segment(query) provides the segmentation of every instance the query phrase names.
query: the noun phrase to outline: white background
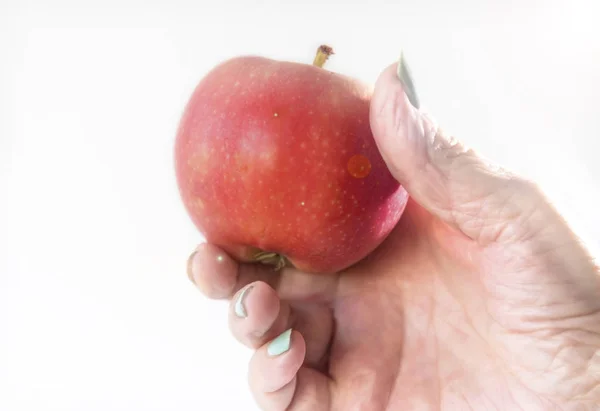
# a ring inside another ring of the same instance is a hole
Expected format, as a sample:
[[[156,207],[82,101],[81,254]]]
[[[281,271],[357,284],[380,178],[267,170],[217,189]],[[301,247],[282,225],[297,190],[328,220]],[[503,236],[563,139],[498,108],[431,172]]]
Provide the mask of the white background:
[[[200,238],[181,207],[173,174],[172,148],[175,129],[187,97],[203,74],[222,59],[240,54],[256,54],[311,63],[315,48],[324,41],[337,51],[327,67],[373,83],[382,69],[397,59],[402,47],[411,66],[421,100],[443,126],[492,159],[537,179],[586,240],[595,248],[600,237],[598,141],[600,137],[600,33],[594,1],[413,1],[337,3],[266,1],[204,3],[197,1],[137,0],[70,1],[0,0],[0,411],[83,410],[255,410],[246,382],[246,363],[251,353],[232,339],[227,328],[225,303],[206,301],[186,279],[185,260]]]

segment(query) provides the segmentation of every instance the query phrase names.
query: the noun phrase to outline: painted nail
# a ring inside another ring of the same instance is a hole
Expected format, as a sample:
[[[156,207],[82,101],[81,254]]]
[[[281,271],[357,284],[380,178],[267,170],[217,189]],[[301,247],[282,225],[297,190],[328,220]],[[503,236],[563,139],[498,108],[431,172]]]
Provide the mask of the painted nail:
[[[415,89],[411,74],[403,53],[402,52],[397,66],[397,76],[404,88],[404,90],[409,100],[414,107],[418,109],[420,105]]]
[[[267,353],[268,351],[269,356],[277,356],[282,354],[289,350],[291,341],[291,337],[292,329],[290,328],[281,334],[273,340],[271,342],[267,348]]]
[[[234,311],[237,316],[241,318],[246,318],[247,316],[247,312],[245,308],[244,301],[245,298],[248,293],[248,292],[255,286],[251,285],[242,290],[237,299],[234,306]]]
[[[187,263],[187,274],[190,281],[195,284],[195,280],[194,280],[192,263],[194,258],[197,253],[197,250],[194,250],[190,255],[188,258]]]

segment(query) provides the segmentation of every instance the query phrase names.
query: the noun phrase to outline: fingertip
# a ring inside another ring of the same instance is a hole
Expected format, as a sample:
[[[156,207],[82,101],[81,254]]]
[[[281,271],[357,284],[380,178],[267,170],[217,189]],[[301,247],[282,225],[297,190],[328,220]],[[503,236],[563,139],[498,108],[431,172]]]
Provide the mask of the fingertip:
[[[230,328],[236,339],[247,346],[255,349],[263,345],[266,340],[273,337],[271,333],[274,328],[285,327],[285,324],[279,324],[278,318],[280,317],[283,311],[284,316],[283,320],[287,323],[289,316],[289,308],[286,304],[282,303],[276,291],[266,283],[262,281],[255,281],[240,289],[234,296],[230,304],[229,317],[229,322]],[[274,332],[278,332],[283,331],[280,329]]]
[[[376,83],[370,106],[370,121],[374,139],[383,158],[392,174],[402,185],[408,181],[408,174],[422,158],[424,140],[423,131],[418,117],[419,113],[410,103],[401,83],[396,76],[396,63],[387,67],[380,75]]]
[[[318,371],[302,365],[306,354],[306,347],[304,338],[301,333],[294,330],[290,332],[291,340],[290,349],[286,352],[274,357],[267,356],[264,347],[257,351],[251,363],[249,376],[251,392],[261,409],[276,410],[301,410],[324,411],[330,407],[331,400],[332,380]]]
[[[260,396],[266,393],[273,393],[285,387],[293,381],[302,365],[304,361],[306,353],[306,343],[300,332],[292,329],[288,329],[256,351],[250,362],[249,373],[249,382],[252,390],[256,395]]]
[[[372,110],[372,114],[380,114],[386,107],[390,105],[390,101],[394,101],[396,104],[401,103],[406,106],[407,110],[411,110],[415,108],[410,102],[406,92],[402,83],[398,78],[397,72],[399,66],[397,62],[389,65],[381,72],[376,81],[374,88],[374,92],[371,106],[377,110]]]
[[[393,176],[405,187],[413,198],[423,205],[424,197],[429,194],[424,190],[431,191],[430,186],[438,188],[440,177],[435,166],[433,171],[428,171],[429,166],[440,142],[437,135],[438,126],[433,117],[420,109],[420,105],[408,67],[402,57],[398,63],[390,64],[380,75],[376,83],[370,110],[370,120],[374,139],[385,162]]]
[[[237,279],[238,263],[223,250],[217,246],[207,243],[202,243],[192,252],[188,259],[187,266],[188,277],[207,297],[215,299],[220,299],[229,297],[234,289]]]
[[[387,86],[402,86],[398,79],[397,74],[399,63],[395,62],[390,64],[386,67],[384,69],[380,74],[376,82],[375,89],[381,89]]]
[[[421,105],[416,90],[412,74],[403,52],[401,54],[399,60],[396,62],[387,66],[378,77],[375,87],[375,94],[380,94],[391,91],[411,108],[418,110]]]

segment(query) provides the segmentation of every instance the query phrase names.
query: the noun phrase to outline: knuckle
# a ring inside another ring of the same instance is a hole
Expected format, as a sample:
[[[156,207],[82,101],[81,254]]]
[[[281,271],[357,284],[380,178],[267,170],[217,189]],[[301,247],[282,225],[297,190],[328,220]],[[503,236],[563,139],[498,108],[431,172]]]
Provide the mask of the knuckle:
[[[489,236],[491,241],[498,243],[512,243],[528,241],[538,235],[548,222],[548,203],[538,185],[531,180],[520,177],[513,177],[508,182],[505,187],[496,194],[496,202],[495,223],[490,227]]]
[[[426,156],[429,163],[433,164],[447,173],[450,173],[463,167],[466,161],[473,157],[473,151],[467,147],[461,142],[453,136],[448,134],[441,128],[427,122],[425,127],[429,128],[425,132],[426,137],[430,142],[427,146]]]
[[[444,153],[447,182],[453,220],[460,226],[467,235],[482,245],[523,241],[537,234],[544,226],[544,221],[548,216],[549,204],[539,186],[530,180],[510,173],[505,170],[488,165],[471,150],[446,144],[442,149]]]

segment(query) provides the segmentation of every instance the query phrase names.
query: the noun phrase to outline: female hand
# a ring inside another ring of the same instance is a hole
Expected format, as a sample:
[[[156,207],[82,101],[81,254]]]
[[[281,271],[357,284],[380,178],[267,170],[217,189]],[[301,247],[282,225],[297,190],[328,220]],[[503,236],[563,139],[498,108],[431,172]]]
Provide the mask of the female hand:
[[[600,277],[598,268],[579,240],[535,185],[483,161],[478,155],[441,131],[428,116],[421,113],[406,66],[401,62],[388,67],[377,82],[371,106],[371,124],[379,149],[393,175],[403,184],[412,197],[399,224],[383,245],[367,258],[349,270],[328,276],[308,275],[289,267],[276,274],[266,266],[238,264],[213,244],[201,244],[188,260],[191,279],[209,298],[230,298],[230,327],[236,339],[256,350],[249,366],[249,385],[261,409],[273,411],[382,410],[597,410],[600,406]]]

